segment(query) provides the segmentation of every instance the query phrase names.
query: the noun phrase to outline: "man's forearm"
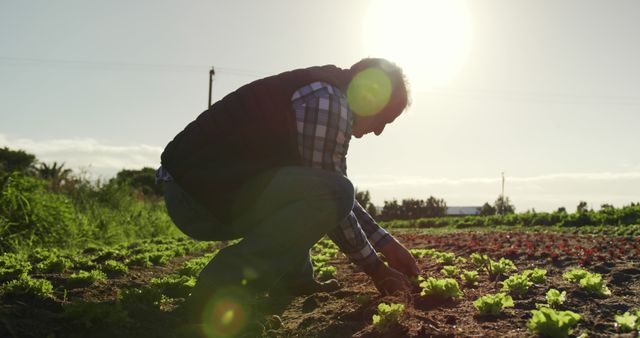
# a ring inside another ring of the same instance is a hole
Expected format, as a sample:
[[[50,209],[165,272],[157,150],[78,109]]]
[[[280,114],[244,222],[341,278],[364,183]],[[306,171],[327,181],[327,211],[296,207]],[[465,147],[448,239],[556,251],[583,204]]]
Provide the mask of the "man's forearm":
[[[353,208],[353,213],[356,217],[356,218],[362,229],[365,233],[369,241],[374,247],[378,251],[387,244],[393,240],[393,238],[388,232],[378,225],[373,218],[373,217],[368,214],[360,204],[356,201]]]

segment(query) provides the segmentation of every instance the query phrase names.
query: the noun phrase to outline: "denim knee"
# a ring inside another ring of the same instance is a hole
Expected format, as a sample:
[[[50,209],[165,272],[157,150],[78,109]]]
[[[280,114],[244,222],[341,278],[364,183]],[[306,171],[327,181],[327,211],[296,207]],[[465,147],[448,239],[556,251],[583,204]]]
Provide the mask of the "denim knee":
[[[348,214],[352,211],[355,201],[355,190],[353,185],[351,181],[347,178],[343,176],[338,174],[334,174],[334,178],[332,181],[333,186],[336,208],[337,215],[337,220],[340,221],[347,217]]]

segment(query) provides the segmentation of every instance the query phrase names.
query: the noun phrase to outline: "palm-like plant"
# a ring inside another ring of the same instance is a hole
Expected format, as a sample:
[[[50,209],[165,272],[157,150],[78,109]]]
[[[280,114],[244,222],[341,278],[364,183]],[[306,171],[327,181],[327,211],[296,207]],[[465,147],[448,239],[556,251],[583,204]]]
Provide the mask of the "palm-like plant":
[[[37,168],[37,172],[40,177],[49,181],[51,189],[57,192],[69,179],[69,177],[72,172],[72,170],[68,168],[64,168],[64,163],[60,164],[55,162],[51,165],[41,162]]]

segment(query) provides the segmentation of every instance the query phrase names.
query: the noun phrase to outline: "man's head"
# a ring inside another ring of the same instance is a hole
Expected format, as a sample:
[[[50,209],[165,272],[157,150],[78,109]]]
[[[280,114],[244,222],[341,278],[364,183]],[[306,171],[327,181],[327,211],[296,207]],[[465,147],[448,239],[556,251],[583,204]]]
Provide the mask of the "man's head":
[[[350,69],[352,79],[347,92],[350,107],[356,114],[353,127],[353,136],[358,138],[368,133],[373,132],[377,135],[381,134],[385,126],[399,116],[409,103],[408,84],[401,68],[388,60],[376,58],[366,58],[353,65]]]

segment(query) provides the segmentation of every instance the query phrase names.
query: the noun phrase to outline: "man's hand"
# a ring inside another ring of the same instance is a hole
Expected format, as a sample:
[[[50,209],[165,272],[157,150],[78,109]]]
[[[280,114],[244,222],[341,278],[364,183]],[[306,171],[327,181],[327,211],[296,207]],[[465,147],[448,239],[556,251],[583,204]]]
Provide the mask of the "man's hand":
[[[375,286],[382,295],[390,295],[402,292],[409,292],[411,288],[411,284],[405,275],[402,273],[381,263],[377,269],[369,274]]]
[[[385,257],[390,267],[404,274],[409,277],[414,277],[419,275],[420,273],[417,262],[411,253],[401,244],[394,239],[381,248],[381,252]]]

